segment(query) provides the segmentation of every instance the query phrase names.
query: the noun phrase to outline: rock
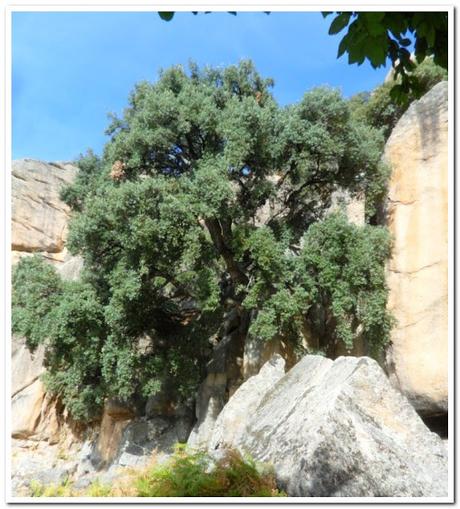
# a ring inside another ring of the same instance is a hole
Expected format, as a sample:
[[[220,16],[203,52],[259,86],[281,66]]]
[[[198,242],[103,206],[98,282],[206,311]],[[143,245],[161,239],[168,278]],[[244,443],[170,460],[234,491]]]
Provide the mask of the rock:
[[[44,361],[44,345],[39,345],[33,353],[29,349],[26,345],[25,339],[14,335],[12,338],[12,361],[11,365],[12,371],[12,397],[25,389],[39,379],[40,375],[44,372],[43,359]]]
[[[77,280],[84,265],[81,256],[71,256],[65,245],[68,230],[67,226],[70,216],[70,209],[59,197],[60,189],[73,182],[79,169],[69,163],[47,163],[30,159],[13,160],[12,172],[12,264],[17,263],[20,258],[36,254],[40,254],[55,267],[63,279],[72,280]]]
[[[45,442],[34,442],[28,441],[12,440],[12,487],[14,496],[22,495],[26,496],[30,494],[29,488],[32,481],[44,485],[58,485],[70,478],[74,475],[78,464],[72,460],[72,448],[65,449],[64,446],[50,445]]]
[[[388,195],[388,225],[394,240],[392,257],[387,267],[387,282],[390,291],[388,307],[398,322],[391,335],[391,345],[387,357],[392,383],[402,391],[421,414],[430,415],[447,412],[448,400],[448,278],[448,87],[447,82],[441,82],[419,100],[414,102],[398,122],[386,144],[384,157],[392,169]]]
[[[349,222],[359,226],[364,226],[365,222],[365,199],[363,195],[354,196],[349,191],[342,189],[338,189],[331,194],[331,204],[328,211],[330,213],[341,211],[345,214]]]
[[[83,258],[77,255],[72,257],[69,253],[68,255],[64,257],[62,264],[56,265],[56,268],[62,279],[70,281],[74,281],[78,280],[81,272],[83,268]]]
[[[39,252],[58,253],[63,251],[69,213],[69,209],[59,198],[60,189],[73,181],[78,170],[75,166],[67,163],[47,163],[29,159],[13,160],[12,171],[12,249],[21,252]]]
[[[165,417],[158,416],[153,418],[140,417],[128,425],[125,429],[120,443],[118,455],[110,467],[111,470],[117,466],[122,467],[142,467],[147,465],[151,460],[153,454],[157,455],[168,456],[172,454],[175,445],[179,442],[184,443],[187,439],[192,429],[193,423],[189,416],[181,417]]]
[[[37,440],[46,440],[50,443],[54,443],[58,440],[60,427],[55,399],[47,395],[40,377],[45,371],[43,364],[45,350],[43,345],[39,345],[33,353],[29,350],[23,338],[13,336],[12,351],[12,399],[11,403],[12,415],[12,438],[33,438]]]
[[[260,340],[259,338],[248,335],[244,346],[243,365],[243,377],[245,381],[252,376],[257,374],[265,363],[271,359],[275,354],[279,354],[286,362],[286,368],[289,369],[298,361],[291,343],[283,340],[280,338],[275,338],[269,341]]]
[[[11,402],[12,418],[12,438],[28,438],[36,433],[42,412],[42,406],[45,399],[45,390],[42,382],[37,379],[13,397]]]
[[[196,415],[197,421],[191,432],[186,445],[192,448],[205,448],[211,438],[216,420],[219,414],[224,407],[226,400],[226,389],[227,379],[224,373],[210,373],[201,385],[198,392],[196,404]]]
[[[392,387],[379,365],[370,358],[341,357],[334,361],[323,357],[307,355],[257,401],[252,402],[251,411],[246,413],[246,422],[237,426],[245,433],[221,428],[226,445],[250,454],[257,460],[273,464],[279,484],[290,496],[395,497],[436,497],[447,496],[447,454],[442,440],[435,434],[430,432],[405,397]],[[229,402],[224,411],[227,415],[239,415],[237,407],[241,404],[239,397]],[[254,377],[244,384],[255,383]],[[267,383],[260,377],[262,387]],[[240,389],[242,395],[245,390],[243,385]]]
[[[243,381],[243,366],[244,348],[247,330],[249,325],[249,313],[240,311],[236,309],[230,309],[225,316],[221,328],[217,335],[219,340],[215,346],[211,359],[207,366],[207,376],[200,386],[197,394],[195,408],[197,421],[189,437],[187,444],[194,449],[206,446],[212,434],[216,419],[225,404]]]
[[[210,450],[215,450],[228,444],[239,443],[243,438],[248,417],[265,395],[285,373],[285,361],[280,355],[276,354],[267,362],[266,362],[258,374],[253,376],[238,389],[233,395],[220,413],[216,420],[211,438],[208,446]]]
[[[122,440],[123,432],[135,415],[129,404],[125,406],[118,400],[110,400],[106,402],[103,412],[98,438],[91,456],[91,461],[94,467],[98,469],[108,468],[118,455]]]

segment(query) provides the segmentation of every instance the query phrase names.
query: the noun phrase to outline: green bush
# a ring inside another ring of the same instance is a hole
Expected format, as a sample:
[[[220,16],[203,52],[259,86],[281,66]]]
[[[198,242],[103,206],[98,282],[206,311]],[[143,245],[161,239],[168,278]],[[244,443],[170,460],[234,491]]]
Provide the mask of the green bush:
[[[243,458],[237,451],[228,451],[223,458],[215,462],[206,454],[201,452],[188,452],[182,448],[178,448],[172,458],[163,464],[155,467],[138,477],[135,481],[138,496],[145,497],[255,497],[286,496],[277,489],[273,472],[267,471],[260,473],[255,462],[249,458]]]

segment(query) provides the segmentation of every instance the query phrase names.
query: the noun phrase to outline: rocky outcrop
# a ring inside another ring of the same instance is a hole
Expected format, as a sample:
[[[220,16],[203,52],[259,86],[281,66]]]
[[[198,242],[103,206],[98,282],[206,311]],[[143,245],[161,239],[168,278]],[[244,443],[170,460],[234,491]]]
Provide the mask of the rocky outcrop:
[[[59,198],[59,192],[62,187],[71,183],[75,177],[78,170],[75,166],[67,163],[55,163],[51,164],[29,159],[13,160],[12,171],[12,247],[13,251],[26,252],[46,252],[52,254],[60,253],[64,247],[69,209]]]
[[[392,383],[403,391],[417,410],[423,414],[430,415],[447,412],[448,390],[448,323],[447,319],[448,303],[448,114],[447,106],[448,92],[447,82],[441,82],[423,97],[412,104],[396,125],[386,145],[384,157],[392,169],[388,195],[388,225],[393,237],[393,255],[388,265],[387,282],[390,290],[388,306],[398,322],[392,332],[388,360]]]
[[[290,496],[393,497],[440,497],[447,496],[447,452],[441,439],[427,428],[405,397],[392,387],[379,365],[370,358],[340,357],[335,361],[319,356],[306,356],[284,376],[277,381],[275,376],[254,377],[241,386],[227,404],[217,421],[211,441],[211,454],[229,446],[251,454],[256,460],[273,463],[279,484]],[[259,392],[259,397],[251,399],[251,411],[241,402]],[[270,389],[270,380],[274,382]]]
[[[28,349],[23,338],[13,337],[12,350],[12,392],[11,396],[12,426],[12,437],[18,439],[44,440],[50,443],[56,443],[59,439],[59,421],[57,403],[53,398],[46,394],[45,388],[40,378],[45,370],[43,365],[44,355],[44,348],[41,344],[33,353]]]
[[[12,263],[16,263],[21,257],[39,253],[48,260],[68,279],[76,279],[83,263],[79,257],[72,257],[68,252],[65,246],[70,209],[60,200],[59,195],[61,188],[71,183],[75,178],[78,168],[69,163],[47,163],[29,159],[13,160],[12,169]]]
[[[44,363],[45,349],[42,344],[31,353],[23,338],[12,337],[12,365],[11,423],[13,459],[12,466],[14,492],[18,493],[33,479],[44,483],[57,482],[67,477],[76,469],[76,465],[70,461],[71,451],[78,450],[80,439],[58,401],[46,392],[41,376],[45,372]],[[70,256],[65,246],[69,209],[59,198],[60,189],[74,180],[78,169],[69,163],[46,163],[29,159],[12,161],[12,264],[16,263],[21,257],[39,254],[52,264],[65,279],[77,280],[82,266],[82,258]]]

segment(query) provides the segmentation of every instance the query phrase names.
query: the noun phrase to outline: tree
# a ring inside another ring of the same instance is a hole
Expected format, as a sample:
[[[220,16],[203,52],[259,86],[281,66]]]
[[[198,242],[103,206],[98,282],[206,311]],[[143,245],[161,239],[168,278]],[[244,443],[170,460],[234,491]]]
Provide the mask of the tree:
[[[413,72],[415,65],[408,49],[413,41],[415,59],[418,64],[422,63],[427,56],[432,56],[435,64],[447,70],[448,66],[448,12],[337,12],[329,28],[329,34],[337,34],[348,26],[348,31],[341,40],[338,50],[338,57],[348,52],[348,62],[360,65],[367,59],[375,69],[385,65],[387,58],[391,60],[394,71],[394,79],[400,78],[400,82],[394,85],[391,90],[392,99],[406,103],[410,94],[420,97],[423,92],[423,87]],[[322,16],[327,17],[332,12],[324,12]]]
[[[402,103],[394,101],[391,94],[394,84],[392,81],[387,81],[379,86],[371,93],[363,93],[357,94],[350,99],[350,104],[351,114],[360,121],[364,122],[382,131],[387,140],[397,122],[408,107],[419,95],[412,92],[408,93],[407,100]],[[433,59],[428,57],[412,71],[412,76],[417,80],[419,93],[423,95],[429,91],[432,87],[441,81],[447,80],[447,71],[441,67],[434,64]],[[401,82],[399,77],[397,83]]]
[[[379,131],[352,118],[346,101],[334,89],[318,88],[306,93],[300,103],[280,109],[270,92],[273,82],[260,76],[250,61],[223,69],[191,67],[189,73],[177,66],[161,73],[158,82],[137,84],[121,119],[114,116],[107,132],[111,136],[101,159],[90,153],[79,161],[80,170],[75,183],[61,194],[74,211],[69,234],[69,250],[84,257],[85,269],[80,283],[59,283],[46,266],[33,259],[21,260],[14,274],[14,329],[27,337],[31,345],[44,340],[48,346],[49,386],[62,396],[75,417],[87,420],[99,408],[103,397],[149,397],[166,384],[174,387],[178,398],[187,398],[203,377],[212,352],[210,343],[230,343],[235,356],[241,356],[248,334],[265,341],[277,336],[308,349],[319,348],[334,356],[333,344],[341,340],[349,349],[360,335],[377,349],[387,341],[391,320],[385,309],[386,293],[382,263],[389,253],[389,238],[383,227],[350,225],[341,214],[326,215],[333,192],[338,188],[375,195],[375,182],[386,172],[380,161],[384,138]],[[323,343],[312,345],[306,339],[306,329],[314,331],[320,309],[329,332]],[[52,298],[53,308],[34,305],[45,297]],[[37,322],[44,327],[33,335],[29,329]]]

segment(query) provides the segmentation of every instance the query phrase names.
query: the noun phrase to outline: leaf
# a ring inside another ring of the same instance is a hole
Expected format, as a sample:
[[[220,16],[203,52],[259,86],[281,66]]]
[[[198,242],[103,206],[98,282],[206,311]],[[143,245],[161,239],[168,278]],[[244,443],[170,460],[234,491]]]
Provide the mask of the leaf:
[[[391,99],[395,101],[395,102],[399,102],[401,98],[402,92],[403,94],[401,85],[397,84],[392,87],[390,91],[390,95]]]
[[[330,12],[322,12],[323,19],[324,18],[325,18],[329,15],[333,13],[333,11],[328,11]]]
[[[386,56],[386,51],[385,46],[382,46],[380,38],[376,38],[373,42],[370,42],[368,46],[366,51],[367,57],[371,63],[371,65],[375,68],[379,67],[385,64]]]
[[[369,12],[365,13],[362,13],[363,18],[365,26],[366,26],[367,30],[371,36],[378,36],[386,32],[386,27],[382,24],[382,20],[385,14],[381,12]]]
[[[385,20],[386,24],[395,37],[398,37],[398,35],[405,32],[407,28],[407,21],[403,17],[399,11],[395,13],[386,13]]]
[[[165,21],[169,21],[173,19],[175,13],[174,12],[170,12],[160,11],[158,13],[161,19]]]
[[[433,26],[429,26],[427,29],[426,34],[426,39],[429,47],[433,47],[435,42],[436,34],[436,32]]]
[[[365,56],[364,48],[360,46],[354,45],[353,47],[349,49],[349,58],[348,60],[349,64],[356,63],[360,64],[364,62]]]
[[[347,33],[342,39],[339,45],[338,50],[337,58],[338,58],[344,54],[348,49],[348,35]]]
[[[342,13],[335,18],[331,24],[329,30],[329,35],[333,35],[338,33],[339,32],[348,25],[351,15],[351,13]]]

